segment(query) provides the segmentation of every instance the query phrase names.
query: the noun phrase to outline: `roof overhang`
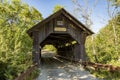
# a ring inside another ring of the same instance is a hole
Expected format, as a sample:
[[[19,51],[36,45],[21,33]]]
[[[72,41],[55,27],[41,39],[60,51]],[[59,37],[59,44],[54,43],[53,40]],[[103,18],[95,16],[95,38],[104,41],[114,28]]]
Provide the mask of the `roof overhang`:
[[[26,32],[30,35],[28,36],[32,36],[32,32],[36,31],[40,31],[38,30],[40,26],[41,28],[41,25],[51,20],[57,16],[61,14],[65,15],[65,16],[75,24],[78,26],[80,27],[78,28],[81,28],[84,32],[85,30],[85,34],[86,32],[89,36],[90,35],[95,33],[92,31],[79,21],[73,16],[64,9],[63,8],[61,9],[48,17],[37,24],[35,25]]]

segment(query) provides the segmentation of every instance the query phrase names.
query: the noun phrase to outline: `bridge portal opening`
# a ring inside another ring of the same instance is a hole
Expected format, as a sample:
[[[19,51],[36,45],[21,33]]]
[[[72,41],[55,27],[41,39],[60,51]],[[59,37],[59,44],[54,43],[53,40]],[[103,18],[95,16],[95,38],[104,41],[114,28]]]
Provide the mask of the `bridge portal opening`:
[[[44,57],[42,58],[47,57],[55,57],[53,56],[57,55],[57,50],[55,46],[51,44],[48,44],[44,45],[41,49],[41,57]]]
[[[78,43],[75,39],[72,38],[72,36],[66,33],[51,33],[40,45],[42,48],[41,53],[41,57],[45,57],[45,56],[50,57],[54,56],[53,57],[57,55],[63,57],[69,58],[70,59],[74,59],[76,57],[75,54],[74,55],[76,49],[75,49]]]

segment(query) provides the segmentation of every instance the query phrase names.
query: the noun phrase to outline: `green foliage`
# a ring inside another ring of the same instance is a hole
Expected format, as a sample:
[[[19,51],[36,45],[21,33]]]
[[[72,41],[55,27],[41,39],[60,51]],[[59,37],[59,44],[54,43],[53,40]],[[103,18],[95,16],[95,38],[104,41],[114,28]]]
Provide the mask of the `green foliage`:
[[[95,76],[100,78],[100,80],[119,80],[120,78],[120,74],[119,76],[120,73],[118,72],[111,72],[101,69],[100,69],[96,71],[90,70],[90,73],[94,74]]]
[[[120,53],[120,23],[119,25],[120,21],[120,16],[119,16],[120,14],[118,14],[111,20],[110,20],[108,24],[103,28],[99,31],[99,33],[94,36],[94,40],[92,43],[91,38],[91,36],[87,38],[86,45],[87,56],[89,57],[89,60],[95,62],[95,60],[92,49],[92,46],[94,43],[96,55],[99,63],[108,64],[110,64],[114,66],[120,66],[120,55],[119,57]],[[112,80],[118,80],[116,79],[120,78],[120,74],[117,73],[113,74],[106,71],[101,71],[101,69],[99,73],[94,72],[94,74],[98,75],[98,77],[107,77],[111,78]],[[115,37],[113,28],[113,24],[114,25],[117,36],[116,38],[117,40],[116,39],[117,45],[115,42]],[[112,79],[111,77],[113,75]],[[109,75],[111,76],[106,76]],[[108,80],[110,80],[109,78]],[[118,76],[115,76],[116,75]]]
[[[23,3],[19,0],[12,0],[8,2],[7,0],[6,0],[1,3],[0,1],[0,46],[1,44],[0,49],[0,80],[14,80],[12,79],[22,71],[26,69],[28,66],[32,64],[31,59],[31,51],[32,45],[31,40],[27,34],[26,31],[27,30],[31,27],[37,23],[42,19],[41,15],[35,8],[31,7],[30,8],[27,4]]]
[[[102,63],[110,63],[110,61],[118,61],[120,59],[119,54],[120,56],[120,46],[119,48],[120,44],[119,45],[120,41],[120,27],[119,29],[120,25],[120,24],[115,24],[118,23],[119,23],[120,17],[118,16],[119,17],[115,17],[117,18],[117,22],[114,24],[115,26],[116,31],[117,35],[117,45],[115,43],[114,33],[113,31],[112,22],[110,21],[114,21],[114,19],[109,21],[108,25],[107,25],[99,31],[99,33],[95,35],[94,41],[92,43],[91,38],[92,37],[88,37],[86,44],[86,48],[87,50],[88,56],[90,56],[92,61],[94,61],[93,53],[92,50],[92,46],[90,46],[94,44],[95,46],[96,54],[98,58],[98,61]],[[117,52],[115,48],[117,46],[118,50],[117,48]]]
[[[54,6],[53,13],[54,13],[61,9],[62,8],[64,7],[62,6],[57,4],[57,5]]]
[[[52,51],[56,52],[58,50],[52,45],[45,45],[43,48],[43,50]]]
[[[24,80],[32,80],[39,76],[40,70],[37,68],[35,68],[33,72],[32,70],[32,73]]]
[[[120,5],[120,0],[107,0],[110,1],[113,6],[119,7]]]

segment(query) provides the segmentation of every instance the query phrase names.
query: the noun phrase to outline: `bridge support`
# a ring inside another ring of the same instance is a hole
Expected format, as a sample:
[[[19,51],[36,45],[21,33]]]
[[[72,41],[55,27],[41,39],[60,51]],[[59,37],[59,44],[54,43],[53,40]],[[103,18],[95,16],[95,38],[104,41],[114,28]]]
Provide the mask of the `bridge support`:
[[[37,63],[39,67],[40,63],[40,50],[39,45],[40,47],[39,38],[39,33],[37,32],[33,32],[33,47],[32,56],[33,64],[36,64]]]
[[[81,44],[79,45],[80,49],[80,58],[82,61],[86,61],[86,55],[85,48],[84,44]]]
[[[79,58],[83,61],[86,61],[86,54],[85,45],[85,41],[87,36],[83,31],[80,35],[81,39],[80,40],[80,46],[79,44],[80,48],[80,50],[79,48],[80,52],[81,58]]]
[[[73,58],[77,61],[81,61],[79,60],[86,61],[86,55],[85,48],[84,44],[76,44],[74,48],[74,57],[76,58]]]
[[[76,62],[77,61],[81,61],[79,60],[83,61],[86,61],[86,57],[85,46],[86,35],[83,33],[81,33],[80,36],[80,43],[77,43],[74,48],[74,54]]]

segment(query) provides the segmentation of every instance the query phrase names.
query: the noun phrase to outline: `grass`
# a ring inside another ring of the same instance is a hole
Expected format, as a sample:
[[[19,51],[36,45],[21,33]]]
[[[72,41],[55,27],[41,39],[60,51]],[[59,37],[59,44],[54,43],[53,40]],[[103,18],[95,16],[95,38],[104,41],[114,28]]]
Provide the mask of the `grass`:
[[[33,80],[39,76],[40,70],[38,68],[34,68],[36,69],[24,80]]]
[[[110,71],[100,69],[96,71],[92,70],[89,69],[90,73],[94,75],[101,80],[120,80],[120,72],[108,72]]]

